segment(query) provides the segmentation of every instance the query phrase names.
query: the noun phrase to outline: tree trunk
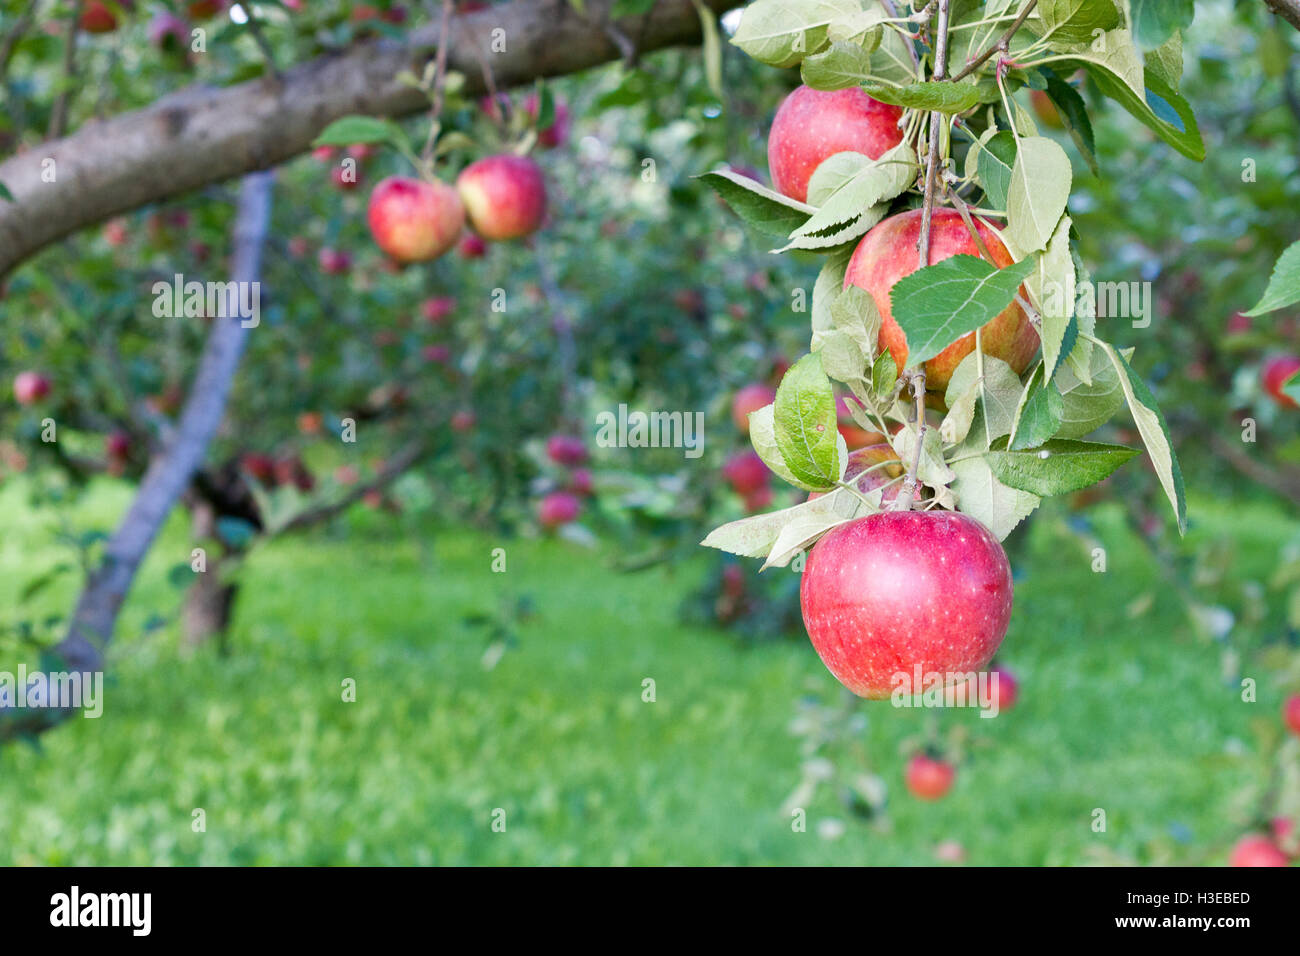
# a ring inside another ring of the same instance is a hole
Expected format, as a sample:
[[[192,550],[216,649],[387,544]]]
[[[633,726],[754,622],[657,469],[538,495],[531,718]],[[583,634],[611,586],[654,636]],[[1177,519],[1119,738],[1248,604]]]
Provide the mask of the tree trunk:
[[[220,561],[214,566],[210,564],[207,572],[198,575],[186,593],[182,614],[183,641],[186,648],[196,650],[216,638],[219,653],[224,656],[229,651],[228,630],[238,589],[238,584],[223,582],[220,576]]]

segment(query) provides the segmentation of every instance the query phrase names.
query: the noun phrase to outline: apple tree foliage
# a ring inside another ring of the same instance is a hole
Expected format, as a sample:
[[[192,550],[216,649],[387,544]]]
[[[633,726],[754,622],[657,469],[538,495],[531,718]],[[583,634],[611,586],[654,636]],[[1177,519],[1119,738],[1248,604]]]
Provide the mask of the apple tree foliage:
[[[780,566],[803,554],[826,530],[882,508],[880,488],[866,495],[842,481],[848,452],[837,434],[833,381],[851,391],[853,416],[863,428],[886,434],[909,472],[896,480],[925,487],[924,507],[962,510],[1004,537],[1048,496],[1074,493],[1105,478],[1137,452],[1127,447],[1084,439],[1126,407],[1181,530],[1187,521],[1183,478],[1165,417],[1135,365],[1132,344],[1103,339],[1071,210],[1072,162],[1060,143],[1039,133],[1034,118],[1016,97],[1022,91],[1043,91],[1055,106],[1086,163],[1098,164],[1089,107],[1076,88],[1076,73],[1185,157],[1202,160],[1206,153],[1191,107],[1180,93],[1182,17],[1147,16],[1116,0],[1052,3],[1006,0],[923,5],[920,13],[845,0],[757,0],[746,7],[732,42],[770,67],[799,67],[804,84],[826,91],[858,86],[877,99],[904,108],[904,141],[876,160],[855,153],[832,155],[812,174],[808,204],[795,202],[731,170],[703,174],[738,214],[783,252],[798,250],[825,257],[812,300],[810,351],[785,374],[773,406],[750,417],[752,446],[774,473],[799,488],[827,493],[807,503],[724,525],[703,543]],[[877,351],[881,317],[869,295],[844,281],[847,260],[865,232],[888,215],[924,204],[928,185],[933,207],[955,205],[973,235],[975,219],[996,230],[1016,261],[1001,269],[977,256],[956,256],[917,270],[892,288],[892,310],[910,345],[909,366],[899,375],[890,354]],[[1019,298],[1042,341],[1040,359],[1021,375],[977,349],[959,365],[942,397],[943,417],[932,424],[925,413],[922,362],[979,328]],[[947,48],[946,64],[936,64],[936,51]]]

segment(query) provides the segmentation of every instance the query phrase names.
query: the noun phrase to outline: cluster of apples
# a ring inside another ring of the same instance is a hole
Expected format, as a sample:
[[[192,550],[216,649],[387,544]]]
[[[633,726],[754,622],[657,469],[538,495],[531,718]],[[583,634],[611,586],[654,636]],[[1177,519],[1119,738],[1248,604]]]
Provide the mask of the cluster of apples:
[[[1294,819],[1283,816],[1275,816],[1268,823],[1268,832],[1252,832],[1239,839],[1232,849],[1229,858],[1229,865],[1235,867],[1270,867],[1287,866],[1300,858],[1300,836],[1297,832]],[[1291,733],[1300,738],[1300,694],[1292,694],[1284,702],[1282,713],[1283,721]]]
[[[1009,624],[1013,595],[1010,565],[998,540],[978,521],[958,512],[887,510],[832,529],[812,547],[801,578],[801,604],[805,626],[820,657],[837,679],[856,694],[870,698],[888,698],[896,671],[959,673],[983,670],[999,647]],[[875,100],[858,87],[828,93],[801,85],[782,102],[774,117],[767,145],[773,188],[793,199],[806,202],[810,177],[822,162],[838,152],[853,151],[877,159],[902,141],[902,109]],[[891,290],[896,282],[920,268],[918,249],[922,210],[909,210],[884,219],[864,235],[850,260],[845,281],[869,292],[882,318],[878,346],[892,354],[900,375],[907,366],[908,348],[905,335],[892,316]],[[980,330],[982,351],[1006,361],[1017,373],[1025,371],[1039,347],[1038,336],[1025,312],[1015,302]],[[852,477],[860,489],[870,490],[895,479],[902,469],[882,435],[856,427],[841,404],[841,427],[853,428],[862,444],[854,453]],[[980,249],[956,210],[935,208],[930,233],[930,263],[961,254],[980,256]],[[939,400],[958,364],[976,348],[976,334],[971,332],[925,363],[927,386]],[[741,494],[757,495],[769,478],[755,454],[728,461],[728,478]],[[981,224],[976,229],[999,268],[1014,261],[995,233]],[[899,482],[885,492],[885,501],[895,501]],[[764,398],[755,392],[745,397],[744,408]]]
[[[292,486],[304,493],[312,491],[315,487],[315,477],[300,456],[296,454],[284,455],[278,458],[261,452],[248,452],[240,457],[240,466],[246,474],[268,489],[284,486]]]
[[[577,436],[558,434],[548,438],[546,449],[548,460],[565,470],[563,486],[548,493],[539,500],[537,513],[539,522],[544,529],[553,530],[576,520],[581,512],[584,500],[593,494],[593,485],[590,471],[582,466],[588,461],[588,452],[585,442]]]

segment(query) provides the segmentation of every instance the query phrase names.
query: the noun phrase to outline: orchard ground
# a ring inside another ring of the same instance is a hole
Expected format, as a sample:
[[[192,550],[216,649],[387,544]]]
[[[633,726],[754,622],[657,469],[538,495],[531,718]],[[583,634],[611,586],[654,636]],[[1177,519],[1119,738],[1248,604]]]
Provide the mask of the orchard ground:
[[[0,750],[0,864],[508,864],[931,863],[939,843],[957,841],[970,864],[1221,863],[1246,823],[1248,789],[1260,776],[1254,726],[1277,723],[1281,697],[1262,672],[1259,703],[1242,704],[1238,684],[1221,677],[1219,646],[1191,636],[1183,606],[1121,522],[1118,504],[1088,512],[1110,561],[1104,580],[1091,571],[1088,547],[1068,529],[1062,509],[1044,509],[1016,561],[1016,611],[1000,658],[1021,680],[1019,704],[997,719],[863,703],[865,766],[889,787],[885,814],[875,824],[854,819],[826,787],[809,803],[807,832],[794,832],[781,807],[800,777],[800,740],[789,731],[800,697],[837,705],[844,694],[802,635],[791,641],[744,646],[726,632],[681,624],[678,604],[703,574],[709,555],[631,575],[607,570],[609,554],[556,539],[499,540],[464,529],[426,525],[395,531],[392,517],[360,508],[313,536],[276,540],[254,554],[244,573],[229,657],[180,655],[176,626],[145,628],[153,611],[177,606],[166,572],[190,547],[181,515],[175,513],[131,595],[113,652],[102,720],[75,719],[31,747],[19,744]],[[1300,534],[1300,521],[1276,504],[1235,502],[1231,510],[1194,495],[1188,548],[1225,535],[1236,544],[1235,575],[1265,580],[1281,546]],[[24,582],[67,557],[48,533],[56,513],[29,509],[20,481],[0,488],[0,603],[15,603]],[[937,804],[917,801],[902,786],[908,746],[933,721],[945,734],[960,724],[971,735],[951,793]],[[463,620],[527,595],[536,608],[493,669],[483,667],[489,637]],[[67,515],[75,524],[109,522],[129,501],[128,487],[104,480]],[[49,614],[65,613],[75,595],[70,574],[34,599]],[[507,573],[490,573],[492,547],[507,549]],[[341,702],[341,681],[356,679],[357,702]],[[828,818],[845,824],[837,840],[820,835]],[[1096,807],[1108,814],[1105,834],[1091,829]],[[644,679],[655,680],[656,702],[642,702]],[[206,831],[192,831],[194,809],[205,811]],[[492,829],[495,809],[505,810],[505,833]]]

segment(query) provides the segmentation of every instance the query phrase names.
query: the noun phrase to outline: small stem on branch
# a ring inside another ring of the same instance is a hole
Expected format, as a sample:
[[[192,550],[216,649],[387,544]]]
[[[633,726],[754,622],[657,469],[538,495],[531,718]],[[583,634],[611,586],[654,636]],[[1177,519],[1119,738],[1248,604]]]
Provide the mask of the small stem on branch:
[[[951,78],[952,83],[959,81],[972,73],[985,63],[988,59],[1000,50],[1004,51],[1008,49],[1011,40],[1025,22],[1036,6],[1038,0],[1030,0],[1013,24],[999,39],[996,43],[988,48]]]
[[[923,445],[927,428],[925,413],[926,375],[923,364],[910,375],[910,382],[916,402],[917,441],[902,487],[894,503],[894,510],[908,511],[912,509],[914,495],[919,484],[918,476]]]

